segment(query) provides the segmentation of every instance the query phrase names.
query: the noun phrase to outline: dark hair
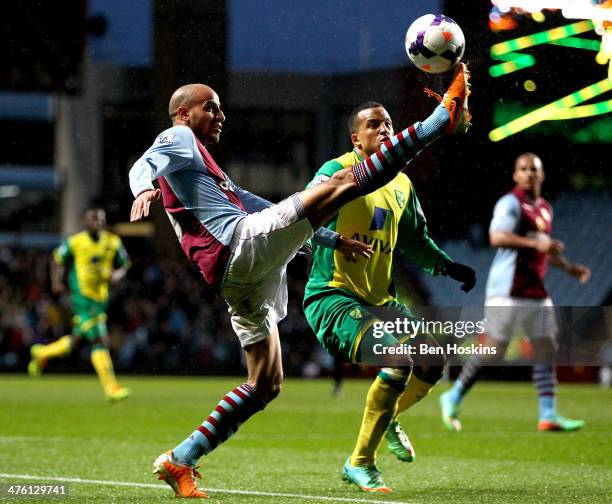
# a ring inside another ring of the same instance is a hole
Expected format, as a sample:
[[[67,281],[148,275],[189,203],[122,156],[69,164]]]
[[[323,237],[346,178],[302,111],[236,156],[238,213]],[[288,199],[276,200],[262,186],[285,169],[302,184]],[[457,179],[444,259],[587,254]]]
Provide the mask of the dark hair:
[[[348,129],[350,134],[354,133],[357,128],[357,116],[361,111],[373,108],[384,107],[381,103],[372,101],[368,101],[359,105],[354,109],[353,109],[349,115],[347,123]]]

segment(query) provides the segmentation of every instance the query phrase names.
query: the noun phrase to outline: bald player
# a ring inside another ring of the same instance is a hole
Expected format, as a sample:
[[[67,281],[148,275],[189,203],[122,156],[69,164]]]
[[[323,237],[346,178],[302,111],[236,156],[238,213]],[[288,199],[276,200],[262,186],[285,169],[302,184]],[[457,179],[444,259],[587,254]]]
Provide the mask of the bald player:
[[[551,204],[541,196],[544,173],[542,160],[534,153],[523,153],[516,159],[513,173],[514,189],[497,201],[489,230],[490,245],[497,249],[489,274],[486,289],[485,314],[487,335],[485,345],[496,348],[496,355],[474,356],[467,362],[453,387],[440,396],[443,422],[450,431],[461,431],[461,424],[458,417],[461,401],[477,380],[482,366],[502,359],[511,339],[521,327],[532,343],[534,351],[533,380],[538,395],[539,409],[538,430],[543,431],[574,431],[583,427],[584,421],[564,418],[556,411],[556,372],[554,366],[557,327],[553,305],[544,284],[544,277],[549,263],[563,270],[583,284],[587,282],[591,273],[587,266],[569,262],[563,255],[564,243],[551,237],[553,214]]]
[[[170,99],[169,113],[173,126],[161,133],[130,171],[130,187],[136,199],[132,205],[131,220],[136,221],[148,216],[150,204],[162,197],[164,207],[186,255],[200,270],[206,284],[220,294],[228,304],[232,326],[246,354],[248,380],[227,393],[201,425],[179,445],[158,457],[154,463],[154,471],[173,488],[177,497],[204,498],[208,495],[196,486],[196,463],[237,431],[239,426],[278,395],[283,377],[280,344],[277,324],[286,314],[287,300],[286,265],[320,226],[344,204],[357,197],[375,190],[394,178],[400,170],[428,144],[445,133],[462,133],[468,130],[470,118],[467,103],[469,74],[465,65],[460,64],[441,103],[424,122],[415,124],[385,142],[377,152],[354,166],[338,171],[326,182],[291,196],[275,205],[235,185],[216,163],[207,148],[219,142],[225,118],[219,97],[213,89],[203,84],[192,84],[179,88]],[[323,229],[316,232],[313,239],[322,245],[367,258],[373,253],[368,245]],[[398,356],[398,365],[408,365],[406,358]],[[160,189],[155,189],[152,183],[156,178]]]

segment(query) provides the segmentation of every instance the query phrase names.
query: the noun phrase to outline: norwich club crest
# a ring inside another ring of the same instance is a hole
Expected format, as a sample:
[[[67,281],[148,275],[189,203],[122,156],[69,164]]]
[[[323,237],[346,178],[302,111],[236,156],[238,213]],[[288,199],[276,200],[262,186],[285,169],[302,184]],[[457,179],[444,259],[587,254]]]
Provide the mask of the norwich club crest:
[[[356,320],[360,320],[363,318],[363,314],[360,308],[354,308],[349,314],[350,317]]]

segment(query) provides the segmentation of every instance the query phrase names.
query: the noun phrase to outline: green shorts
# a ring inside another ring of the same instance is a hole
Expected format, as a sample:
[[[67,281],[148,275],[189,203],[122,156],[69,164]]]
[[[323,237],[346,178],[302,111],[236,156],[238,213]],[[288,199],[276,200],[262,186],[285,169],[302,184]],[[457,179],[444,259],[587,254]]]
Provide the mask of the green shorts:
[[[90,341],[107,336],[107,329],[106,322],[107,318],[106,311],[108,302],[97,302],[80,295],[72,295],[73,311],[73,334]]]
[[[340,356],[349,361],[355,362],[360,343],[365,333],[380,319],[368,309],[368,304],[344,290],[335,288],[329,288],[307,298],[304,303],[304,312],[308,322],[320,343],[330,354]],[[415,317],[408,307],[397,301],[391,301],[383,305],[398,317],[411,319]],[[399,339],[386,332],[377,342],[387,346],[398,344]]]

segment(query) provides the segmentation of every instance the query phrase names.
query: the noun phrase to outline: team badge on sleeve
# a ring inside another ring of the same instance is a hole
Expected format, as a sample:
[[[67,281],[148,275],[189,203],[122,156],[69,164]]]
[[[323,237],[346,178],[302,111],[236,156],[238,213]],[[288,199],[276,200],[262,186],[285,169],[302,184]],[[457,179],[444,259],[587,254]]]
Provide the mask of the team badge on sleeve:
[[[165,133],[166,134],[161,134],[157,139],[156,143],[159,144],[173,144],[176,137],[176,135],[175,134]]]

